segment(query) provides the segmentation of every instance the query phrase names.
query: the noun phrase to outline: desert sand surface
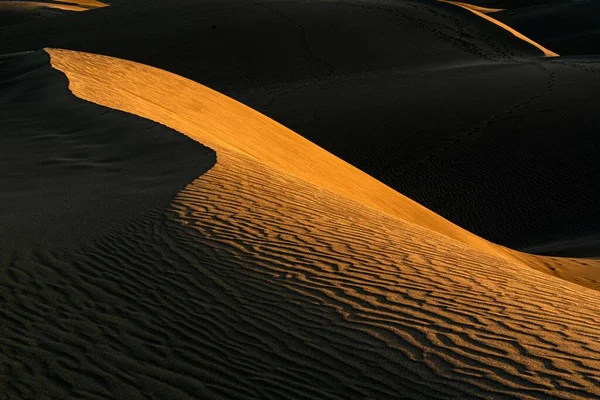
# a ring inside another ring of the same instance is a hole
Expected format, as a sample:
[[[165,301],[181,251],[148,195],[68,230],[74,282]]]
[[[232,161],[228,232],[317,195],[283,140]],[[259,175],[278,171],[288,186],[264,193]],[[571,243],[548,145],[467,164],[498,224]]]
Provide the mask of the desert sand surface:
[[[591,58],[543,58],[543,52],[505,30],[458,6],[436,2],[374,1],[326,2],[318,1],[222,2],[211,1],[170,3],[132,0],[63,18],[11,25],[2,30],[6,37],[19,37],[19,41],[0,41],[0,54],[54,47],[105,54],[162,68],[202,83],[240,101],[288,127],[379,180],[470,231],[502,245],[522,249],[580,240],[597,234],[600,206],[589,193],[600,193],[600,171],[596,161],[598,116],[594,102],[587,100],[599,90],[598,60]],[[574,247],[560,252],[572,256],[595,255]]]
[[[599,351],[595,316],[600,308],[597,292],[528,268],[506,249],[482,246],[482,240],[454,226],[463,239],[450,238],[452,225],[439,216],[415,224],[409,218],[429,212],[393,190],[374,196],[405,208],[396,214],[383,205],[365,204],[369,195],[341,191],[335,181],[311,181],[301,172],[327,162],[340,178],[375,187],[376,181],[260,114],[197,83],[157,69],[112,58],[60,50],[49,50],[52,68],[65,74],[77,102],[90,101],[100,106],[152,119],[214,149],[218,162],[177,194],[165,211],[153,211],[93,239],[79,248],[53,249],[10,260],[2,276],[5,322],[2,344],[4,388],[10,397],[165,398],[586,398],[598,394]],[[289,154],[298,148],[310,152],[291,163]],[[31,57],[44,58],[39,54],[19,56],[21,66]],[[227,113],[236,116],[227,122],[217,118]],[[140,145],[149,143],[143,135],[137,135]]]
[[[547,58],[541,50],[470,10],[441,2],[317,1],[186,2],[116,2],[104,7],[59,18],[22,21],[2,26],[0,45],[1,152],[0,245],[0,393],[7,398],[158,398],[163,399],[230,398],[590,399],[600,396],[600,343],[597,339],[600,280],[596,218],[598,124],[593,97],[600,84],[593,56]],[[501,245],[545,253],[589,258],[534,256]]]

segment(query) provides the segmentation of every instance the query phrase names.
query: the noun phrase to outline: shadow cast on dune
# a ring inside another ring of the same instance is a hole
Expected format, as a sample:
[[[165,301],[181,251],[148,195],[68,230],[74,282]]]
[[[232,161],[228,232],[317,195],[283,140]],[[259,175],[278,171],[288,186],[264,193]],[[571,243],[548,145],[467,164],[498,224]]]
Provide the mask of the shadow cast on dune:
[[[218,162],[174,197],[166,211],[153,210],[76,248],[38,252],[4,265],[1,315],[6,322],[0,343],[3,384],[11,396],[143,398],[442,398],[586,398],[597,394],[600,371],[597,316],[600,306],[596,292],[525,267],[511,252],[474,237],[250,109],[196,83],[150,67],[112,58],[51,49],[52,65],[66,74],[75,95],[143,116],[149,116],[211,146],[218,152]],[[147,139],[138,132],[136,143],[141,146]],[[328,176],[339,176],[343,182],[332,182]],[[303,152],[290,156],[296,147]]]
[[[16,249],[64,246],[99,235],[109,229],[157,208],[166,207],[173,196],[184,186],[214,165],[215,152],[160,124],[117,110],[107,108],[75,97],[69,89],[69,82],[63,73],[51,67],[48,54],[42,51],[3,57],[0,61],[0,118],[2,122],[0,141],[0,152],[2,199],[0,203],[0,242],[2,246],[2,257],[8,257]]]

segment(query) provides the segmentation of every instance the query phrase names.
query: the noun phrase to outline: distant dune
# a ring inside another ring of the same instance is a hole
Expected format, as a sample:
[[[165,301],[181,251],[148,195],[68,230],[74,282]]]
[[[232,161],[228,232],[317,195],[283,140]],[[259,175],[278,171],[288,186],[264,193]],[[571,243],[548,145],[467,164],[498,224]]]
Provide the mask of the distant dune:
[[[536,39],[538,41],[564,55],[578,56],[585,55],[600,55],[600,26],[598,18],[600,14],[600,2],[586,0],[580,1],[575,0],[571,1],[549,1],[528,7],[509,9],[494,16]]]

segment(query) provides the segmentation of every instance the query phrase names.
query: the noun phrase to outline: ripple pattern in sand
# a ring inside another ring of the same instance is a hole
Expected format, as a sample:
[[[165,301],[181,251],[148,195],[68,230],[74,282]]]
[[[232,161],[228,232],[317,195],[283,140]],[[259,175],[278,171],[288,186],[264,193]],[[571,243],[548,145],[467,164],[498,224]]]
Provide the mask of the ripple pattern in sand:
[[[166,214],[155,212],[74,254],[46,253],[10,260],[0,273],[5,294],[0,312],[4,321],[0,345],[3,386],[9,398],[521,398],[588,398],[600,394],[600,344],[597,338],[599,302],[595,292],[476,251],[440,235],[390,217],[270,169],[243,155],[220,151],[217,165],[179,194]]]

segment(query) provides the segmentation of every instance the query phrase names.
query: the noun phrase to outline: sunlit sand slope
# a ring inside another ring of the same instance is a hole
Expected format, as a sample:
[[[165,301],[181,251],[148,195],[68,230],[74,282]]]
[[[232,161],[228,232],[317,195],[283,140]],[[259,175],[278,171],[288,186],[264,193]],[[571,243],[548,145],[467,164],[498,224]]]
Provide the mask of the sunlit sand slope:
[[[319,176],[314,163],[324,162],[327,153],[306,153],[286,162],[278,144],[294,137],[282,127],[269,129],[262,116],[202,86],[138,64],[98,56],[51,50],[53,66],[65,71],[74,94],[111,107],[149,116],[168,125],[179,123],[182,131],[217,150],[218,163],[179,193],[166,212],[149,214],[79,250],[51,251],[12,261],[2,271],[3,299],[4,336],[0,339],[4,385],[12,397],[209,398],[587,398],[600,395],[600,344],[596,341],[600,301],[595,292],[524,267],[463,234],[461,241],[448,238],[452,227],[431,217],[419,225],[407,221],[412,213],[428,215],[413,203],[397,214],[377,203],[361,204],[367,194],[352,195],[326,180],[308,180],[295,165],[303,166]],[[373,185],[366,176],[332,161],[340,180]],[[273,145],[271,154],[256,152],[260,144]],[[238,122],[213,119],[228,112]],[[406,197],[390,194],[400,203],[408,203]],[[104,83],[110,92],[96,91]],[[130,82],[137,75],[143,80]]]
[[[120,0],[94,12],[75,13],[57,23],[51,20],[7,26],[4,33],[19,40],[0,41],[0,53],[47,47],[67,48],[114,56],[155,66],[195,80],[243,102],[295,131],[391,187],[480,236],[517,249],[581,239],[597,233],[600,207],[588,193],[600,190],[600,181],[594,148],[600,136],[595,133],[599,118],[591,100],[600,86],[599,76],[582,70],[578,61],[539,57],[544,53],[503,29],[459,7],[434,1],[376,0],[357,1],[219,0],[126,0]],[[598,245],[592,252],[569,249],[562,253],[579,256],[597,255]],[[593,71],[597,66],[587,62],[585,68]],[[489,3],[486,8],[503,8]]]
[[[70,88],[76,95],[109,107],[126,111],[157,121],[185,134],[218,152],[223,149],[231,150],[257,159],[267,166],[279,170],[332,192],[391,215],[442,233],[452,238],[496,254],[502,254],[494,246],[460,228],[400,194],[272,120],[241,104],[201,85],[162,70],[109,57],[49,48],[53,66],[67,74],[70,81]],[[174,99],[164,103],[165,98]],[[129,93],[139,93],[135,97]]]
[[[600,287],[600,262],[591,260],[582,261],[589,265],[584,270],[584,275],[571,273],[567,267],[575,264],[580,272],[580,261],[537,258],[512,252],[492,244],[456,226],[304,139],[288,129],[251,109],[199,84],[165,71],[109,57],[59,50],[49,50],[54,66],[70,76],[70,87],[76,95],[107,106],[128,111],[160,122],[185,134],[216,150],[228,149],[257,158],[266,165],[293,175],[312,184],[396,217],[437,232],[499,257],[507,258],[595,289]],[[164,98],[179,99],[165,103]],[[135,97],[129,93],[139,93]]]

